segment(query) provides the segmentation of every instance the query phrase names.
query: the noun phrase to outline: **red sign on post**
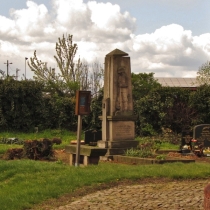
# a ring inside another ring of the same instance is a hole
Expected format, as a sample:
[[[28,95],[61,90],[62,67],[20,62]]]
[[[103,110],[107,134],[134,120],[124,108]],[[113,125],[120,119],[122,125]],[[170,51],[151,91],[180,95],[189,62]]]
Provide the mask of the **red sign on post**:
[[[75,115],[88,115],[90,112],[91,95],[91,91],[77,91],[76,94],[76,102],[75,111]]]

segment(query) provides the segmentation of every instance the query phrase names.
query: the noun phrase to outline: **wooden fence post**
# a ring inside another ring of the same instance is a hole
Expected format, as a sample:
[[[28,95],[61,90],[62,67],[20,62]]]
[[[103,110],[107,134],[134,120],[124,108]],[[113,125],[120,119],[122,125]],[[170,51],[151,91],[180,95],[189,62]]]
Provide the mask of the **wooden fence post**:
[[[204,189],[204,210],[210,210],[210,184],[208,184]]]

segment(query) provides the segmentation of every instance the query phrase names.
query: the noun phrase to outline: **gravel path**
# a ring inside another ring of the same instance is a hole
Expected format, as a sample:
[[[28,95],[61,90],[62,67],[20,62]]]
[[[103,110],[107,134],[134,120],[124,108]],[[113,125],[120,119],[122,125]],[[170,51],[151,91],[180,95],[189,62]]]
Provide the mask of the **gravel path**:
[[[112,210],[166,210],[203,210],[204,190],[205,186],[209,183],[209,180],[194,180],[192,181],[173,181],[169,182],[138,184],[139,185],[121,186],[115,187],[107,190],[103,190],[90,194],[78,199],[73,200],[72,202],[64,206],[54,209],[55,210]]]

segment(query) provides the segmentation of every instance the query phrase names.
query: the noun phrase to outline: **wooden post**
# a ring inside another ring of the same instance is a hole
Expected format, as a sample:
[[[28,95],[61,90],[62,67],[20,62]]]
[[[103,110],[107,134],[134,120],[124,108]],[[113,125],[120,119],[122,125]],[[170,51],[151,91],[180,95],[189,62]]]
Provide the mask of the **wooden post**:
[[[204,210],[210,210],[210,184],[208,184],[204,189]]]
[[[80,145],[81,137],[82,123],[82,116],[80,115],[78,115],[78,120],[77,135],[77,143],[76,152],[76,156],[75,165],[76,167],[79,166],[80,160]]]

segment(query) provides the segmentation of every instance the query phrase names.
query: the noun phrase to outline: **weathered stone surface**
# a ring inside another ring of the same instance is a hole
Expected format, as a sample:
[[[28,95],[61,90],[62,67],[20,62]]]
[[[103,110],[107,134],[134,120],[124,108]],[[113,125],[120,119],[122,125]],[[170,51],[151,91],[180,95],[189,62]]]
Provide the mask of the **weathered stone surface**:
[[[81,145],[80,150],[80,155],[91,156],[101,156],[106,154],[106,149],[101,148],[92,146]],[[65,152],[71,154],[76,154],[76,145],[67,145],[65,148]]]
[[[125,150],[132,147],[136,147],[138,143],[137,140],[134,144],[135,132],[135,122],[136,118],[133,113],[132,85],[131,84],[131,76],[130,57],[128,57],[128,54],[118,49],[113,50],[113,51],[106,55],[105,60],[104,89],[104,94],[102,110],[102,141],[98,141],[98,146],[102,148],[107,148],[107,155],[116,154],[122,154],[121,150]],[[116,149],[119,148],[119,151]]]
[[[114,121],[110,122],[110,140],[113,141],[133,140],[134,140],[135,136],[135,131],[134,127],[135,127],[134,121]]]
[[[202,125],[198,125],[194,127],[193,132],[193,138],[197,140],[196,144],[199,145],[203,145],[205,147],[210,147],[210,124],[200,124]]]

